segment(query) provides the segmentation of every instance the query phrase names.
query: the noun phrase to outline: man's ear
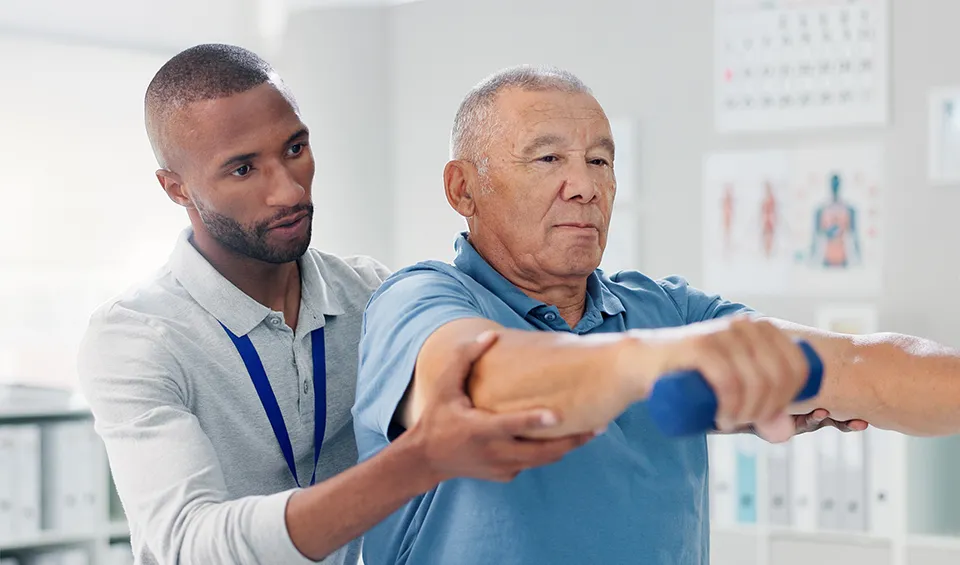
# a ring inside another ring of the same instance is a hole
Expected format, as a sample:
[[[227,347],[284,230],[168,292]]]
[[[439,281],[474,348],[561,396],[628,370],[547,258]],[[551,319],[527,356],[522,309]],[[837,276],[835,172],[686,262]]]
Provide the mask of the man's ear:
[[[462,160],[452,160],[445,166],[443,175],[446,198],[453,209],[466,219],[475,215],[476,211],[475,196],[480,187],[479,176],[477,169],[472,163]]]
[[[156,176],[161,186],[171,200],[177,204],[186,208],[193,208],[192,202],[186,192],[180,176],[178,174],[166,169],[160,169],[156,171]]]

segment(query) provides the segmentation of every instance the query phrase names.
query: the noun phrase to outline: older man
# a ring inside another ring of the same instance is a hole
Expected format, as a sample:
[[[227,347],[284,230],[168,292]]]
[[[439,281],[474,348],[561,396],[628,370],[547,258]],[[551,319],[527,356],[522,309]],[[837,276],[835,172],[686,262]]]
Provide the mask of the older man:
[[[441,397],[441,368],[458,349],[495,332],[499,339],[478,362],[468,387],[475,404],[499,412],[546,406],[561,415],[560,426],[530,436],[557,435],[606,427],[607,432],[554,464],[525,471],[509,484],[465,479],[449,480],[411,502],[366,535],[364,557],[368,565],[402,563],[475,565],[592,563],[699,564],[708,563],[707,457],[705,435],[672,440],[657,432],[644,401],[658,377],[672,369],[699,368],[719,398],[718,422],[726,429],[753,422],[768,439],[784,440],[792,431],[787,414],[823,407],[839,418],[863,418],[879,426],[919,434],[960,432],[960,356],[935,344],[907,336],[886,334],[856,339],[746,314],[749,308],[694,289],[681,278],[653,280],[633,271],[606,276],[597,270],[605,244],[615,190],[614,143],[604,111],[581,80],[561,70],[513,68],[494,75],[467,94],[453,127],[453,160],[444,168],[445,193],[451,206],[467,219],[469,231],[457,240],[455,264],[425,262],[393,275],[373,297],[366,311],[355,421],[360,458],[372,457],[418,420]],[[811,341],[825,362],[827,376],[819,397],[806,405],[791,404],[809,369],[793,339],[799,336]]]

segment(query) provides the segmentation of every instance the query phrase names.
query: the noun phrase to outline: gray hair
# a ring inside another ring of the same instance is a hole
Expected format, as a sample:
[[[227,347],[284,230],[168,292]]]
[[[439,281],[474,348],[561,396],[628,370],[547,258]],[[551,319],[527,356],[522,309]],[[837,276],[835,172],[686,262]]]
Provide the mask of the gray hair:
[[[527,91],[556,91],[572,93],[593,94],[586,84],[571,72],[554,67],[524,65],[504,69],[487,77],[468,92],[461,103],[456,114],[451,134],[451,158],[474,162],[480,170],[482,176],[485,172],[487,159],[484,154],[488,143],[500,126],[494,119],[493,106],[499,94],[505,89],[515,88]]]

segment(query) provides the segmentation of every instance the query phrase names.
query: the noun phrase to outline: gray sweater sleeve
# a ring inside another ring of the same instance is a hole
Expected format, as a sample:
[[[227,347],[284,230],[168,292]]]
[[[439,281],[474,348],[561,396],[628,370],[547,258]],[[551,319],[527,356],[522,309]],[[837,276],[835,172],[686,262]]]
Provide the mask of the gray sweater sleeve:
[[[216,452],[185,400],[184,381],[180,365],[165,345],[161,333],[133,314],[109,311],[95,313],[81,347],[78,367],[82,390],[94,414],[97,431],[104,441],[119,494],[133,531],[156,559],[165,564],[258,563],[310,564],[293,544],[286,529],[285,508],[292,491],[230,500]]]

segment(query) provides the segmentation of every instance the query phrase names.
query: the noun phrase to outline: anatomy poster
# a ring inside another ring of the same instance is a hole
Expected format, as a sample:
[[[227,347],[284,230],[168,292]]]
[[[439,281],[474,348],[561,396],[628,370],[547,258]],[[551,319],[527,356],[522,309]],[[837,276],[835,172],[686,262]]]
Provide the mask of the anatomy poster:
[[[881,147],[874,145],[845,145],[792,151],[768,151],[718,154],[708,157],[705,164],[703,204],[704,234],[704,271],[707,289],[718,292],[764,295],[856,295],[875,294],[880,291],[882,267],[881,245],[882,225],[883,160]]]

